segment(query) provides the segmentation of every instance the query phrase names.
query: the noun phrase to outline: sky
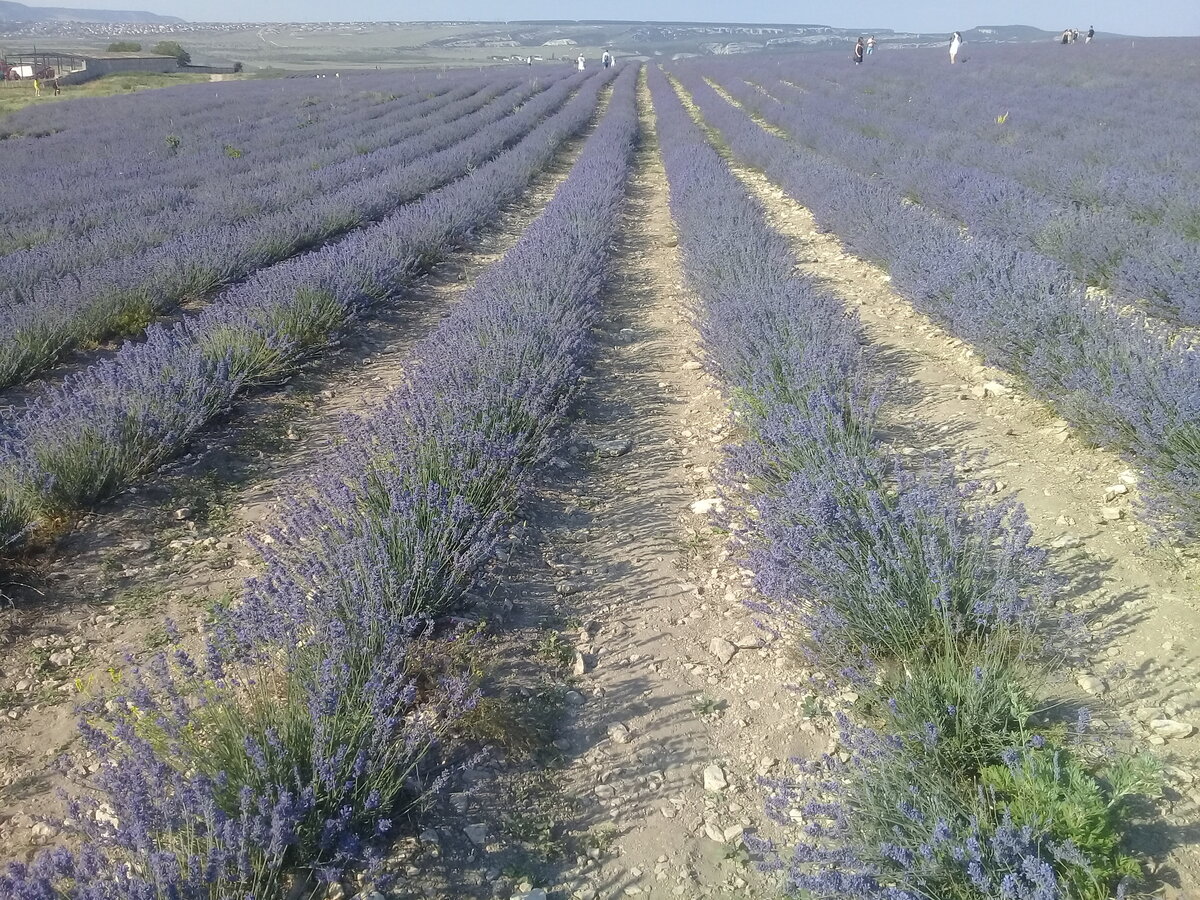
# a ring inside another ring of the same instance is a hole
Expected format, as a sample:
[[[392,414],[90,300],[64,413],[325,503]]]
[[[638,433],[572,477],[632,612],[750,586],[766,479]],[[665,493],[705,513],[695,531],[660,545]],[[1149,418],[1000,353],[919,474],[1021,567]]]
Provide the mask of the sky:
[[[801,5],[792,0],[671,0],[605,0],[601,3],[578,0],[427,0],[418,4],[407,0],[343,0],[335,5],[326,0],[22,0],[28,5],[57,5],[90,8],[133,8],[200,21],[444,20],[449,19],[619,19],[729,22],[734,15],[739,22],[821,24],[850,28],[947,32],[981,25],[1018,24],[1037,26],[1052,31],[1094,25],[1097,30],[1137,35],[1200,35],[1200,1],[1192,0],[932,0],[914,4],[882,0],[862,0],[850,5],[841,0],[815,0]]]

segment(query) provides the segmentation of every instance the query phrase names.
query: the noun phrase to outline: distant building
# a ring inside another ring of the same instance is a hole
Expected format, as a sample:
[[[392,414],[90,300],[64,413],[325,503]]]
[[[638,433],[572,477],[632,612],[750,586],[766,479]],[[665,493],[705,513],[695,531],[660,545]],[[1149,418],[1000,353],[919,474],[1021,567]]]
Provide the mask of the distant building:
[[[0,76],[5,80],[19,80],[36,77],[48,80],[56,78],[63,84],[77,84],[105,75],[122,72],[142,72],[165,73],[178,72],[180,67],[176,57],[144,53],[114,53],[80,54],[58,51],[39,51],[7,53],[0,63]]]

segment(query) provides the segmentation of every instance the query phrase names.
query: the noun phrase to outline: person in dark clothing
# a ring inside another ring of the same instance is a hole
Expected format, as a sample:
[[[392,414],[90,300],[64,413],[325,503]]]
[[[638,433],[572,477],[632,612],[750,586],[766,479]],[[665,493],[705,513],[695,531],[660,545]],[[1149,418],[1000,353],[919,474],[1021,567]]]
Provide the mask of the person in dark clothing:
[[[864,53],[864,46],[863,39],[859,37],[854,49],[854,61],[856,65],[863,63]]]
[[[1086,36],[1085,43],[1090,43],[1094,40],[1095,31],[1093,26],[1089,26]]]

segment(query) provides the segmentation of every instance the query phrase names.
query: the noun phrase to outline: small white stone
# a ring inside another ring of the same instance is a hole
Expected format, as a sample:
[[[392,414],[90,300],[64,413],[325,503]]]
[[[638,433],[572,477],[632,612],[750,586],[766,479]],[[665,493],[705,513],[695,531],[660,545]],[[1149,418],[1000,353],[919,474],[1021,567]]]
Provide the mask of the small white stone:
[[[610,726],[607,732],[608,736],[614,743],[623,744],[629,743],[631,739],[631,735],[627,726],[621,723]]]
[[[737,647],[732,643],[726,639],[721,637],[715,637],[711,639],[708,649],[710,653],[724,664],[729,663],[737,652]]]
[[[700,515],[707,515],[713,513],[722,513],[724,510],[724,504],[722,498],[704,498],[691,503],[689,508],[693,514]]]
[[[728,786],[727,778],[722,768],[718,765],[714,763],[707,766],[703,772],[703,785],[705,790],[711,792],[718,793],[725,790]]]
[[[1099,695],[1107,692],[1107,685],[1103,678],[1090,674],[1080,675],[1076,683],[1086,692],[1093,695]]]
[[[1152,731],[1157,735],[1165,739],[1178,739],[1190,737],[1195,730],[1193,725],[1175,720],[1167,719],[1155,719],[1149,723]]]

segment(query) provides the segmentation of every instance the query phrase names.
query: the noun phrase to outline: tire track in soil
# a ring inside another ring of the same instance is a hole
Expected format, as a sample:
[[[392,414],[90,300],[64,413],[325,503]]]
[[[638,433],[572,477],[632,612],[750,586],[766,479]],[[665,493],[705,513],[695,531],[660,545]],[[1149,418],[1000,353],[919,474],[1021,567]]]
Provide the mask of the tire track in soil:
[[[402,381],[412,347],[441,321],[481,271],[506,253],[554,195],[607,107],[611,88],[604,89],[589,127],[566,142],[551,164],[466,248],[456,251],[399,298],[354,324],[332,351],[312,360],[280,390],[251,395],[237,405],[235,417],[195,439],[202,449],[187,454],[149,482],[84,515],[77,526],[48,550],[55,558],[33,564],[19,584],[8,590],[14,604],[0,611],[0,860],[27,858],[37,846],[55,842],[55,829],[36,828],[38,816],[58,815],[57,790],[80,790],[89,761],[80,761],[63,777],[52,763],[62,752],[78,750],[76,720],[77,684],[111,684],[109,669],[124,670],[127,655],[143,656],[164,639],[163,619],[178,622],[186,647],[198,644],[199,628],[209,604],[237,589],[256,567],[248,541],[339,439],[339,423],[345,415],[367,413]],[[197,491],[219,494],[215,507],[178,519],[174,511],[189,506]],[[61,666],[46,662],[50,653],[70,652],[73,660]]]
[[[701,370],[699,339],[691,324],[692,299],[684,288],[648,94],[643,85],[639,94],[643,128],[616,252],[616,269],[597,334],[598,350],[580,406],[580,418],[560,470],[528,509],[528,539],[498,584],[491,602],[511,608],[513,623],[574,622],[562,632],[578,654],[554,748],[562,753],[559,789],[576,800],[572,834],[610,835],[598,846],[550,870],[541,883],[553,897],[760,897],[771,893],[741,844],[741,831],[774,834],[774,824],[765,821],[759,775],[783,773],[791,757],[811,758],[829,742],[801,712],[801,697],[787,686],[797,676],[788,650],[765,642],[741,602],[747,579],[724,548],[724,536],[690,508],[695,501],[714,498],[713,472],[725,443],[733,438],[725,404],[715,382]],[[443,842],[444,868],[474,873],[444,896],[525,896],[506,874],[512,840],[501,835],[475,849],[458,834]],[[729,640],[733,656],[724,662],[709,650],[713,638]]]
[[[1189,897],[1200,890],[1200,856],[1196,848],[1200,807],[1200,735],[1165,742],[1139,721],[1139,710],[1156,709],[1164,716],[1200,725],[1200,566],[1151,546],[1145,526],[1132,522],[1130,503],[1137,486],[1106,501],[1107,487],[1126,484],[1129,468],[1115,453],[1083,445],[1048,407],[1023,392],[1010,374],[986,366],[968,344],[948,334],[891,289],[885,271],[849,253],[836,235],[820,231],[809,211],[758,172],[729,160],[731,167],[766,208],[773,226],[793,242],[799,271],[817,279],[859,314],[876,363],[888,372],[890,385],[882,416],[887,438],[909,455],[965,455],[967,473],[1000,494],[1012,492],[1028,511],[1037,542],[1052,549],[1055,566],[1071,579],[1061,598],[1065,606],[1085,617],[1092,639],[1069,660],[1069,676],[1053,687],[1061,695],[1087,701],[1097,709],[1096,730],[1148,746],[1168,765],[1163,818],[1139,827],[1135,838],[1140,850],[1166,861],[1165,877]],[[1106,520],[1103,510],[1119,510],[1120,520]]]

